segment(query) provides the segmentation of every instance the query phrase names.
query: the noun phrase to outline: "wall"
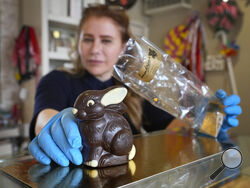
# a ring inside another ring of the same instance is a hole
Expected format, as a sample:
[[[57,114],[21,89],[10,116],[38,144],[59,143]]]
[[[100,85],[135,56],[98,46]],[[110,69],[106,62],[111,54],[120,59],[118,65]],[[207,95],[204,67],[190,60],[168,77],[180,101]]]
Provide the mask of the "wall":
[[[237,1],[237,2],[242,13],[242,17],[238,21],[230,35],[229,38],[234,39],[240,47],[239,53],[237,57],[233,58],[233,65],[238,89],[238,93],[241,97],[242,100],[241,105],[243,109],[243,114],[239,118],[240,122],[240,126],[232,130],[232,132],[246,133],[250,133],[250,128],[248,128],[248,123],[249,119],[248,116],[250,113],[250,101],[248,98],[250,78],[249,74],[250,70],[249,61],[250,57],[249,53],[250,45],[249,33],[250,29],[250,5],[247,7],[245,7],[246,1]],[[164,38],[167,32],[172,28],[177,25],[181,24],[185,22],[191,10],[183,9],[178,9],[176,10],[168,11],[149,17],[149,37],[155,44],[163,49]],[[207,39],[207,49],[208,54],[217,54],[220,49],[220,40],[214,37],[214,33],[207,23],[205,16],[205,11],[209,2],[206,0],[197,1],[193,0],[192,3],[192,8],[200,13],[205,28]],[[206,72],[206,81],[210,88],[214,91],[220,88],[225,89],[229,94],[233,94],[232,93],[227,70],[222,72]]]
[[[143,4],[142,0],[137,0],[135,4],[127,11],[129,12],[127,12],[130,19],[130,21],[134,22],[133,21],[141,22],[147,24],[147,17],[145,17],[145,15],[143,13],[143,8],[142,10]]]
[[[40,44],[40,51],[41,49],[41,20],[42,22],[41,15],[41,0],[20,0],[20,21],[21,25],[28,25],[33,27],[39,44]],[[27,91],[27,95],[25,99],[23,99],[22,104],[23,109],[24,109],[22,113],[23,117],[23,121],[25,125],[25,129],[27,130],[33,114],[34,99],[35,95],[36,85],[38,81],[33,76],[33,78],[29,80],[22,83],[22,88],[26,90]],[[27,134],[27,131],[24,132]]]
[[[12,51],[14,44],[14,39],[18,36],[19,30],[19,0],[0,0],[0,51],[0,59],[1,57],[0,64],[1,67],[0,72],[0,107],[5,110],[11,110],[13,104],[18,102],[18,97],[19,87],[15,79],[15,70],[13,66],[13,62],[11,60]]]
[[[40,30],[37,28],[40,24],[38,19],[34,20],[34,18],[27,14],[23,14],[22,13],[23,17],[19,16],[21,15],[21,10],[24,10],[22,6],[22,1],[18,0],[0,0],[0,48],[1,52],[0,53],[1,62],[0,60],[0,104],[1,109],[7,110],[11,110],[13,104],[17,103],[20,104],[22,111],[22,115],[24,124],[26,124],[24,133],[28,137],[28,125],[31,119],[32,114],[33,110],[34,99],[35,83],[35,78],[24,82],[20,85],[18,85],[15,76],[15,69],[12,62],[11,57],[13,51],[15,40],[18,36],[20,31],[21,26],[30,22],[33,18],[33,24],[35,28],[36,32]],[[26,95],[25,99],[20,100],[20,92]],[[29,7],[28,12],[38,10],[34,7]],[[40,40],[39,36],[38,38],[39,42]]]
[[[137,36],[144,36],[148,38],[148,18],[143,13],[143,8],[142,10],[143,5],[142,0],[138,0],[133,6],[133,7],[130,8],[127,13],[130,19],[130,29],[131,33]]]

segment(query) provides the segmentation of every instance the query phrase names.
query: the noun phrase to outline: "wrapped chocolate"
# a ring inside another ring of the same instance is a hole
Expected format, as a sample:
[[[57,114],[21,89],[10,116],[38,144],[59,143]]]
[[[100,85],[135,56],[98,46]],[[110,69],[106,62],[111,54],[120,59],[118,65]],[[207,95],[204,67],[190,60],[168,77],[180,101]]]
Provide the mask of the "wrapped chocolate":
[[[114,77],[125,84],[135,92],[150,102],[157,107],[169,113],[190,125],[191,127],[200,132],[216,137],[219,131],[224,118],[223,107],[219,100],[209,88],[206,84],[202,83],[195,75],[180,64],[175,62],[170,56],[163,52],[157,47],[149,41],[142,37],[143,38],[130,38],[126,45],[125,52],[120,56],[118,61],[114,68]]]
[[[78,122],[78,126],[82,137],[83,148],[82,153],[84,164],[91,167],[104,167],[125,164],[135,156],[135,147],[133,144],[133,137],[131,129],[127,121],[122,114],[126,111],[126,107],[124,103],[121,103],[127,94],[127,89],[122,86],[115,86],[102,90],[89,90],[82,93],[78,96],[74,104],[73,113]]]

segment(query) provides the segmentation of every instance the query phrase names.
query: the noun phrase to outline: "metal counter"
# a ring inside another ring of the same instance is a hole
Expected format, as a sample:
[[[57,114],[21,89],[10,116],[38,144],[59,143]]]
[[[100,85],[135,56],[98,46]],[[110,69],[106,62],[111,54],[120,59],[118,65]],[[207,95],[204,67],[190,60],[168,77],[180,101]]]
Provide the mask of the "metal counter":
[[[24,158],[20,158],[2,163],[2,170],[0,178],[0,188],[2,183],[8,182],[8,185],[12,184],[16,187],[94,187],[171,187],[203,187],[208,186],[226,179],[230,177],[235,177],[239,175],[239,169],[233,170],[225,170],[212,182],[209,177],[221,164],[220,158],[223,150],[234,145],[230,139],[219,141],[212,138],[194,136],[191,134],[183,135],[169,134],[163,131],[143,136],[135,136],[134,143],[136,147],[136,155],[134,159],[125,165],[105,168],[95,169],[88,168],[84,166],[77,166],[71,165],[68,167],[61,167],[54,164],[47,166],[39,164],[30,156]]]

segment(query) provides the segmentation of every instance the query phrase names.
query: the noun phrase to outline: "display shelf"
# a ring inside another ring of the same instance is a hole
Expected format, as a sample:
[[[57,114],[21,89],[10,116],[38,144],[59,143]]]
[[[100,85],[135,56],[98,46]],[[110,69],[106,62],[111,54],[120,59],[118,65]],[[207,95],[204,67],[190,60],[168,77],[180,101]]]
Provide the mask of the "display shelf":
[[[155,5],[149,3],[149,1],[144,3],[144,13],[147,15],[152,15],[160,13],[167,11],[175,10],[181,8],[191,9],[191,7],[192,7],[190,2],[186,0],[180,0],[175,3],[170,4],[166,4],[156,3],[158,1],[151,1],[155,3]]]
[[[0,131],[0,139],[13,137],[17,137],[20,136],[20,128],[18,127],[12,127],[10,128],[1,128]]]
[[[63,34],[63,30],[71,31],[76,33],[77,29],[80,19],[74,15],[68,14],[67,10],[62,10],[62,8],[67,8],[68,4],[62,4],[68,1],[52,0],[21,0],[22,10],[22,24],[33,26],[35,29],[35,31],[38,36],[41,52],[42,61],[41,65],[40,76],[42,76],[46,74],[53,69],[54,66],[51,66],[54,61],[69,62],[70,60],[68,55],[68,51],[66,52],[62,52],[57,49],[59,47],[69,46],[63,43],[68,39]],[[59,46],[51,46],[51,28],[57,28],[61,33],[61,38],[63,35],[63,42],[59,41]],[[81,6],[77,6],[74,11],[78,12],[81,11]],[[50,48],[52,47],[57,47],[54,49]],[[53,4],[53,7],[50,6]],[[54,50],[55,52],[51,52]]]
[[[67,30],[69,29],[76,32],[77,31],[77,27],[80,21],[80,20],[73,17],[67,16],[62,16],[64,15],[59,16],[57,15],[51,14],[47,12],[49,4],[48,0],[43,0],[42,3],[42,36],[43,40],[42,45],[43,56],[42,69],[42,75],[44,75],[55,68],[57,68],[62,62],[62,66],[65,62],[69,63],[70,59],[68,50],[58,51],[50,51],[50,43],[51,41],[49,33],[50,32],[50,28],[55,28],[55,27],[61,30]],[[58,62],[55,64],[58,66],[54,66],[54,61]]]
[[[71,25],[77,27],[80,21],[80,20],[75,19],[70,17],[57,16],[53,15],[48,15],[48,20],[51,22],[64,24],[62,25]]]
[[[70,70],[68,69],[73,69],[74,67],[73,68],[73,63],[68,61],[58,60],[53,60],[52,62],[51,60],[50,67],[50,71],[57,69],[63,69],[61,68],[65,69]]]
[[[70,61],[70,57],[69,57],[68,53],[62,52],[49,52],[48,55],[49,59],[52,60],[66,61]]]

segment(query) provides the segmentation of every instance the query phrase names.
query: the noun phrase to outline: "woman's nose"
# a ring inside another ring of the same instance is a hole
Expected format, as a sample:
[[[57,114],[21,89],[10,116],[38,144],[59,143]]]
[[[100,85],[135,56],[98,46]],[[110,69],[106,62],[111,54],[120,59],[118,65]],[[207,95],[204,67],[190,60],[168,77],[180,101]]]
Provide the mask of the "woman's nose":
[[[92,44],[91,51],[93,53],[99,53],[101,50],[101,43],[99,41],[95,40]]]

